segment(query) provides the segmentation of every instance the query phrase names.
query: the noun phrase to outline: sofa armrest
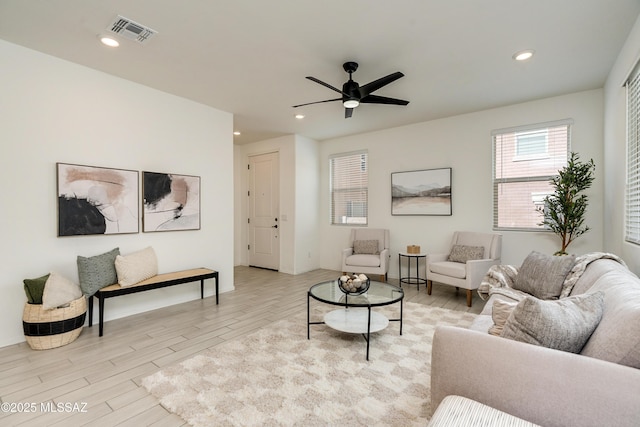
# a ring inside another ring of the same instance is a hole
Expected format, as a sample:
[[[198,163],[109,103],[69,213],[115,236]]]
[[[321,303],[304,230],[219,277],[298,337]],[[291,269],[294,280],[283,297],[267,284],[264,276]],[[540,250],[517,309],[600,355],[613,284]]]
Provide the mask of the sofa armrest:
[[[605,425],[628,426],[637,426],[640,419],[640,370],[588,357],[518,342],[466,329],[447,326],[437,326],[433,340],[431,374],[431,411],[448,395],[460,395],[537,424],[547,426],[601,426]]]

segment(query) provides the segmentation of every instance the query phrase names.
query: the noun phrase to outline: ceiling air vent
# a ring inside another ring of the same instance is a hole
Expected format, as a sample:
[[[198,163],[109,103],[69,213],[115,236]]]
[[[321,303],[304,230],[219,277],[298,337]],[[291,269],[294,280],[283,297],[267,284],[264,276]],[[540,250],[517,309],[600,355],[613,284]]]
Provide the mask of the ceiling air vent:
[[[131,40],[136,41],[142,44],[146,44],[151,37],[157,33],[157,31],[131,20],[122,16],[118,15],[116,19],[107,29],[109,31]]]

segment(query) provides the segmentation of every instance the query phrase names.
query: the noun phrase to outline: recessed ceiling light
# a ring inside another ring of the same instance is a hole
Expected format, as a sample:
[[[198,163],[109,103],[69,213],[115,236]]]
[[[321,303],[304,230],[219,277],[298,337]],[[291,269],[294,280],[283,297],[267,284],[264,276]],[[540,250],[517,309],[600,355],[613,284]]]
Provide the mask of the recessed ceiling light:
[[[234,130],[233,135],[237,136],[241,135],[241,132],[237,131],[235,131]]]
[[[119,46],[119,42],[115,39],[107,36],[101,35],[97,36],[101,42],[105,45],[111,47],[117,47]]]
[[[517,52],[512,56],[513,59],[517,61],[524,61],[529,59],[533,56],[535,51],[530,49],[526,50],[525,50]]]
[[[295,117],[297,119],[302,119],[306,116],[303,114],[296,114]]]

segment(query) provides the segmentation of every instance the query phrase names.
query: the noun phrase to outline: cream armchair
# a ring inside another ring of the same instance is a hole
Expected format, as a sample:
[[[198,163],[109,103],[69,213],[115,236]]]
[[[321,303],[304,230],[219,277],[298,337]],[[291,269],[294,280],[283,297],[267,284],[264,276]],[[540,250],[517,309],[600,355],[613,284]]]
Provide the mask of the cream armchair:
[[[501,252],[502,238],[501,234],[459,231],[454,233],[449,253],[433,254],[427,254],[427,294],[431,294],[433,282],[445,284],[466,289],[467,303],[468,308],[472,306],[472,291],[478,288],[484,276],[492,265],[501,264]],[[480,246],[484,251],[478,250]]]
[[[353,228],[351,231],[349,243],[350,247],[342,250],[342,269],[343,273],[362,273],[368,276],[373,275],[380,275],[380,281],[386,281],[389,267],[390,253],[390,235],[388,229]]]

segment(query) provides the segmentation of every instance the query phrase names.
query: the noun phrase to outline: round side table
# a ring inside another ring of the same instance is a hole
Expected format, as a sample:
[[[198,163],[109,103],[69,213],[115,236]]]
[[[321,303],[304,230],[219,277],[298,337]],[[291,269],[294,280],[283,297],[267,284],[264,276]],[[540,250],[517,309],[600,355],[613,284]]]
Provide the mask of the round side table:
[[[400,277],[399,282],[401,288],[403,284],[416,284],[418,291],[420,284],[427,284],[427,278],[421,278],[419,271],[420,259],[424,258],[426,263],[427,254],[423,253],[418,253],[418,254],[403,252],[399,252],[398,258],[399,268],[398,272]],[[408,258],[407,263],[407,276],[402,276],[402,258],[404,257]],[[415,276],[411,276],[411,262],[413,258],[416,263],[415,272]],[[426,265],[425,266],[426,271]]]

